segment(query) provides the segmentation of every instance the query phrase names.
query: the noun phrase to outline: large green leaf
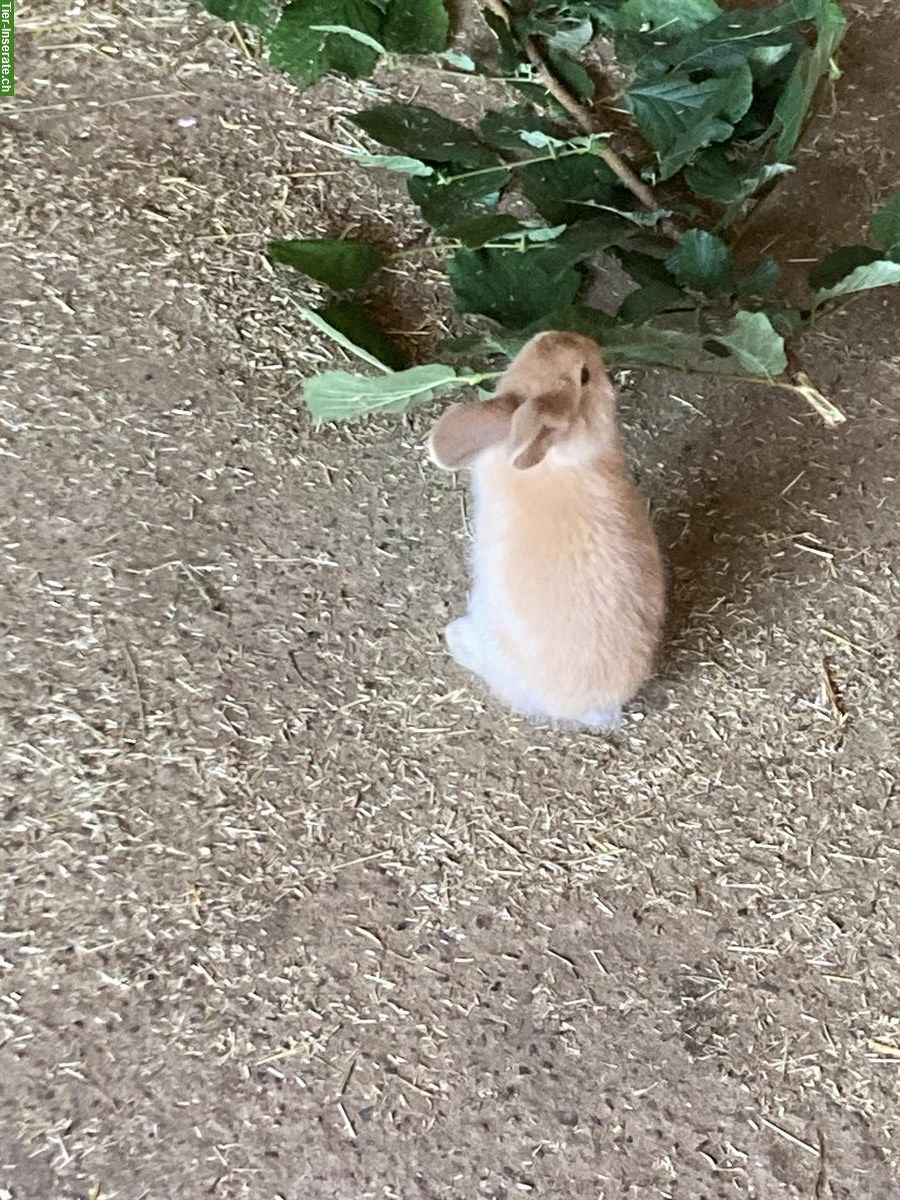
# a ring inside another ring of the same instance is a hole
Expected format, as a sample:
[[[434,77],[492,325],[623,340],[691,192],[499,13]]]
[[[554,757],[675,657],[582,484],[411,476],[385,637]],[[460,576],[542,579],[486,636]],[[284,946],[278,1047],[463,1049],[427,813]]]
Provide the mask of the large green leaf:
[[[699,151],[713,143],[727,140],[734,131],[734,127],[728,122],[719,117],[708,115],[702,117],[681,135],[668,150],[659,154],[659,172],[661,180],[669,178],[687,164],[691,162]]]
[[[616,314],[617,320],[629,325],[638,326],[662,312],[687,305],[687,299],[682,291],[668,284],[655,283],[637,289],[629,294],[621,304]]]
[[[338,291],[361,287],[383,263],[384,257],[379,249],[363,241],[347,239],[288,239],[271,241],[266,249],[271,262],[292,267]]]
[[[429,162],[450,163],[463,168],[483,168],[497,166],[500,161],[497,153],[482,144],[473,131],[425,106],[400,104],[384,104],[354,115],[351,119],[377,141],[398,151],[403,155]]]
[[[727,331],[712,340],[725,347],[747,372],[756,376],[774,377],[785,371],[787,364],[783,338],[776,332],[767,316],[761,312],[739,311]]]
[[[814,303],[818,305],[832,298],[900,283],[900,263],[886,260],[880,260],[856,268],[845,277],[830,287],[815,292]]]
[[[520,329],[539,319],[549,311],[567,306],[573,302],[581,282],[579,273],[567,265],[562,267],[553,250],[535,246],[524,253],[514,250],[487,249],[458,251],[449,264],[448,273],[457,310],[466,313],[476,313],[486,316],[511,329]]]
[[[204,8],[219,19],[265,28],[269,27],[272,21],[272,0],[200,0]]]
[[[617,31],[637,32],[650,35],[655,40],[672,41],[695,31],[721,15],[721,10],[715,0],[625,0],[615,15],[615,27]]]
[[[635,229],[626,218],[614,212],[601,212],[589,219],[567,227],[555,241],[549,252],[560,267],[572,265],[595,256],[600,253],[625,242]]]
[[[770,64],[783,58],[786,53],[796,53],[805,45],[800,26],[815,19],[829,0],[789,0],[783,4],[757,9],[727,10],[714,20],[670,45],[656,49],[653,56],[657,70],[697,71],[701,70],[724,74],[744,64]]]
[[[803,130],[809,109],[821,80],[830,72],[832,59],[846,31],[847,21],[836,0],[818,0],[812,17],[816,26],[816,42],[801,54],[775,110],[772,131],[779,131],[774,151],[779,160],[785,160],[792,154]]]
[[[642,131],[656,150],[661,151],[670,145],[708,110],[712,102],[713,111],[722,111],[723,82],[715,77],[698,83],[686,74],[673,73],[659,79],[636,82],[625,94],[625,100]]]
[[[661,329],[646,325],[635,327],[622,325],[612,328],[604,333],[601,342],[604,356],[610,365],[621,368],[649,366],[653,365],[676,368],[690,366],[704,358],[703,340],[700,334],[668,329]]]
[[[342,334],[356,347],[366,351],[392,370],[401,370],[407,366],[407,358],[399,346],[363,306],[353,301],[340,299],[334,301],[318,311],[318,315],[328,326]]]
[[[873,217],[869,227],[873,241],[883,250],[889,251],[900,244],[900,190],[896,190],[878,210]]]
[[[734,291],[734,274],[730,251],[723,241],[709,232],[698,229],[690,229],[682,238],[667,260],[667,266],[679,283],[691,289],[713,295]]]
[[[332,71],[355,77],[371,74],[379,54],[372,47],[345,33],[331,33],[311,28],[318,25],[339,25],[348,27],[374,39],[378,35],[380,24],[379,8],[368,0],[292,0],[284,9],[269,37],[269,56],[273,66],[289,75],[302,86],[309,86],[327,72]]]
[[[749,109],[753,95],[751,72],[745,64],[727,75],[696,82],[688,75],[675,73],[656,79],[634,84],[625,94],[625,99],[640,129],[660,157],[660,178],[668,178],[691,160],[699,149],[715,141],[725,140],[732,134],[734,125]]]
[[[714,146],[706,150],[685,170],[684,179],[696,196],[715,200],[725,204],[736,204],[750,198],[754,193],[777,177],[795,169],[788,164],[780,163],[743,165],[733,158],[726,147]]]
[[[617,207],[623,195],[623,191],[614,173],[597,155],[586,153],[530,163],[521,168],[517,173],[524,194],[542,216],[552,223],[572,222],[588,218],[592,215],[590,209],[583,207],[584,202],[595,202]]]
[[[565,140],[567,135],[564,127],[542,114],[535,112],[531,106],[523,104],[499,110],[493,109],[488,111],[481,120],[479,126],[479,134],[484,141],[501,149],[524,152],[530,144],[525,135],[537,133],[559,141]]]
[[[414,403],[429,400],[436,389],[442,389],[456,384],[458,377],[454,368],[440,364],[429,364],[375,377],[368,377],[340,370],[328,371],[308,381],[303,392],[304,401],[317,423],[345,420],[374,411],[395,412],[404,410]]]
[[[442,51],[448,42],[449,18],[444,0],[390,0],[382,32],[382,39],[387,50],[399,53],[421,53]]]
[[[407,185],[410,196],[420,208],[425,219],[437,233],[446,234],[459,221],[486,216],[495,210],[503,190],[510,180],[509,172],[502,168],[483,171],[459,178],[448,177],[441,173],[425,178],[410,178]]]
[[[877,250],[865,245],[847,245],[837,247],[830,251],[808,271],[809,284],[815,289],[828,289],[848,276],[858,267],[867,265],[882,258],[882,254]]]

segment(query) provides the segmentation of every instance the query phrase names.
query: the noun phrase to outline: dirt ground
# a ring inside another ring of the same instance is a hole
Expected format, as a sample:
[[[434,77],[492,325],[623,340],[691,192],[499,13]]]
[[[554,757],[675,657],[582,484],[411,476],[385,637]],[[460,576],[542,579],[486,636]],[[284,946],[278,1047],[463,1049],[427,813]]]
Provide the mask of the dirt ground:
[[[652,498],[672,575],[673,622],[662,672],[616,736],[558,732],[506,716],[445,658],[440,630],[465,601],[464,481],[434,472],[421,453],[429,412],[314,432],[298,404],[299,383],[337,354],[302,325],[259,254],[266,237],[355,233],[414,245],[421,229],[395,180],[360,180],[325,142],[342,139],[341,117],[377,97],[379,84],[329,83],[303,96],[259,66],[223,27],[180,2],[19,5],[19,96],[0,111],[5,170],[0,616],[3,634],[0,865],[0,1199],[127,1200],[215,1197],[260,1200],[583,1200],[889,1200],[900,1185],[900,845],[898,605],[900,601],[900,362],[897,297],[874,293],[824,324],[802,347],[815,378],[850,419],[834,432],[786,397],[648,372],[623,381],[622,418],[641,483]],[[757,239],[799,259],[859,235],[870,207],[900,178],[897,17],[889,0],[852,9],[837,110],[817,120],[800,170],[757,226]],[[381,299],[395,326],[427,347],[449,324],[439,277],[426,257],[393,267]],[[409,74],[389,86],[455,106],[453,81]]]

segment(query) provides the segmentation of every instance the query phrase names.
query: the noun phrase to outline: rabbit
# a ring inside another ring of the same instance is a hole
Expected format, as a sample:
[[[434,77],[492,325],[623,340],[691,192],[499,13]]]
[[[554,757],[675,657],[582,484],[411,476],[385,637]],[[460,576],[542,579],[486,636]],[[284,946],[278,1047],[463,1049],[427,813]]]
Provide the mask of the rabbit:
[[[450,406],[437,420],[428,439],[429,457],[444,470],[472,469],[474,500],[473,582],[466,615],[448,625],[444,634],[452,658],[482,679],[501,702],[527,717],[613,730],[621,721],[622,709],[651,674],[664,620],[665,588],[661,555],[644,503],[630,479],[616,424],[614,389],[597,345],[588,338],[567,332],[545,332],[531,338],[505,371],[491,400]]]

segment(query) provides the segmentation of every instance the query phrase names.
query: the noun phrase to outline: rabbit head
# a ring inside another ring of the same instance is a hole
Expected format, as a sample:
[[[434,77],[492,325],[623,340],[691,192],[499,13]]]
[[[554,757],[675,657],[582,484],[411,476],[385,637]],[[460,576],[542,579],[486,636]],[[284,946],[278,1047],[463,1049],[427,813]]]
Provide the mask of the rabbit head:
[[[429,440],[429,453],[436,465],[453,471],[471,465],[484,451],[503,446],[510,466],[524,471],[545,463],[548,468],[587,461],[619,447],[615,421],[615,393],[598,346],[588,338],[568,332],[544,332],[531,339],[518,354],[500,380],[495,397],[484,402],[452,405],[436,422]]]

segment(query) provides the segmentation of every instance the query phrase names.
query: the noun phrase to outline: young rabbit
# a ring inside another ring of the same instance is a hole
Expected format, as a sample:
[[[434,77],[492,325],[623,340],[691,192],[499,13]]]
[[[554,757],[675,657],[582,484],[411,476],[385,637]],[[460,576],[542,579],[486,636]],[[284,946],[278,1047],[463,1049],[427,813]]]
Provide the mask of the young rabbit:
[[[429,440],[429,455],[438,466],[452,470],[472,466],[474,490],[474,580],[467,614],[446,627],[447,648],[458,663],[476,673],[502,701],[521,713],[599,728],[616,727],[623,707],[651,673],[664,615],[664,579],[658,546],[642,500],[629,478],[615,420],[615,394],[597,346],[584,336],[548,331],[531,339],[503,375],[494,398],[484,402],[451,406],[435,424]]]

